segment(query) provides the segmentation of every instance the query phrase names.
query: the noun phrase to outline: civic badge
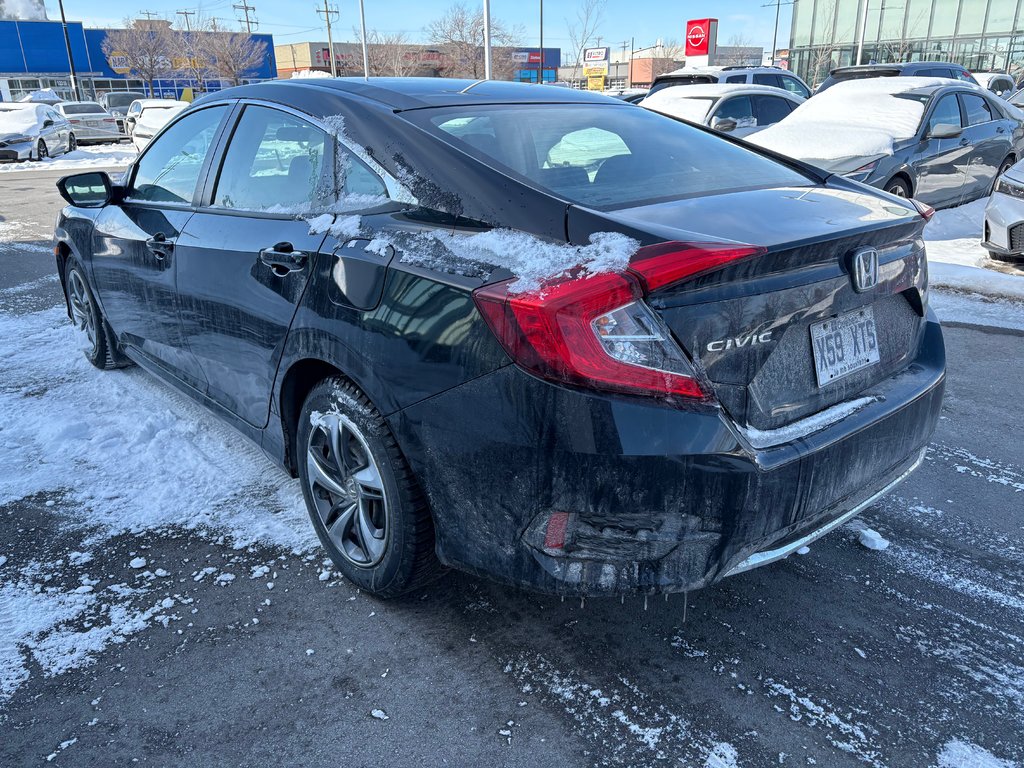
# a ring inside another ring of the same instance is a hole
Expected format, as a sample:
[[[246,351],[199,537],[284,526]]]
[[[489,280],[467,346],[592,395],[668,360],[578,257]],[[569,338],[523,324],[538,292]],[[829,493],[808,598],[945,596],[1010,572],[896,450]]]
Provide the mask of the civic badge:
[[[878,251],[872,247],[864,247],[853,252],[851,257],[850,270],[853,286],[857,292],[862,293],[874,288],[878,282]]]

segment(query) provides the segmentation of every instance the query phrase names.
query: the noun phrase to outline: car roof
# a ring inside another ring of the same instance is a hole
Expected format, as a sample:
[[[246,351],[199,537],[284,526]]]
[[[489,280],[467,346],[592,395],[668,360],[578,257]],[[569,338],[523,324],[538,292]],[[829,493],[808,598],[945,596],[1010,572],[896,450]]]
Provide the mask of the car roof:
[[[789,97],[796,101],[804,101],[797,95],[777,87],[753,84],[727,83],[713,83],[692,85],[682,88],[662,89],[658,93],[672,93],[673,98],[701,98],[718,97],[736,94],[762,94]]]
[[[202,100],[226,98],[261,98],[270,93],[276,93],[279,100],[282,93],[292,90],[297,93],[319,90],[325,93],[356,96],[376,102],[396,110],[480,104],[552,103],[574,103],[623,104],[620,100],[602,94],[568,88],[545,88],[535,84],[502,81],[414,77],[402,78],[310,78],[271,81],[234,87],[210,95]]]
[[[947,61],[918,61],[916,62],[903,62],[844,66],[831,70],[831,75],[860,72],[883,72],[888,71],[901,72],[907,69],[942,67],[952,67],[963,69],[962,65]]]
[[[184,105],[188,105],[188,102],[176,100],[146,98],[148,99],[136,99],[133,103],[138,103],[144,109],[150,107],[166,107]]]

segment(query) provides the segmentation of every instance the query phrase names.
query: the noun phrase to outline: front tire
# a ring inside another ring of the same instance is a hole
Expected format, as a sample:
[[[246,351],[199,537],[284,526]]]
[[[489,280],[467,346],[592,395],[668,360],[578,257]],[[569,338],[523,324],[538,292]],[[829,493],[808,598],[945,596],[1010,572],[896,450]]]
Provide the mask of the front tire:
[[[49,153],[48,148],[44,140],[40,138],[37,143],[35,158],[35,160],[40,161],[49,157]]]
[[[84,352],[87,359],[96,367],[103,371],[125,366],[126,362],[117,352],[114,344],[112,331],[102,315],[88,284],[81,266],[75,259],[71,258],[67,263],[65,271],[65,291],[73,322],[84,334],[87,342]]]
[[[888,193],[898,197],[907,198],[911,197],[911,191],[909,185],[905,180],[900,177],[895,177],[887,182],[884,189]]]
[[[321,381],[309,394],[301,409],[297,433],[297,460],[304,498],[316,533],[338,569],[353,584],[381,598],[395,597],[425,585],[442,573],[434,551],[434,527],[427,505],[385,421],[367,399],[351,384],[338,376]]]
[[[78,144],[77,137],[71,132],[68,139],[68,146],[67,153],[74,152],[78,148]]]

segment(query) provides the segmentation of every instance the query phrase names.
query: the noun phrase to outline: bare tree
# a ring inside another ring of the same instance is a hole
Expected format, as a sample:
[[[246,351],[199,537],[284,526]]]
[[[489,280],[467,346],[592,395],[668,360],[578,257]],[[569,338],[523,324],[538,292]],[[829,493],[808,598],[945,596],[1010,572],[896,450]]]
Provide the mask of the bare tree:
[[[425,29],[425,35],[442,53],[444,60],[443,70],[446,76],[482,79],[485,73],[484,54],[483,14],[480,8],[469,9],[466,5],[460,2],[449,7],[444,16],[431,22]],[[510,79],[515,66],[514,48],[517,44],[521,33],[518,28],[507,28],[500,22],[492,18],[490,23],[492,46],[492,76],[496,79]]]
[[[214,23],[200,13],[190,22],[185,30],[178,29],[173,38],[174,42],[174,69],[179,71],[186,72],[196,83],[195,93],[201,93],[206,91],[205,82],[212,74],[203,44],[204,34],[208,34]]]
[[[204,69],[210,76],[229,81],[233,85],[239,85],[244,77],[258,69],[267,57],[267,46],[263,41],[257,40],[250,34],[221,29],[215,20],[210,22],[208,29],[197,34],[196,47],[204,64]]]
[[[603,19],[606,0],[582,0],[576,11],[576,19],[573,23],[565,19],[572,53],[574,57],[572,79],[576,80],[579,76],[579,69],[584,56],[584,51],[588,47]]]
[[[748,38],[739,34],[735,34],[730,37],[724,48],[730,49],[723,53],[721,47],[715,57],[715,64],[723,66],[743,66],[749,64],[748,60],[749,58],[744,50],[753,47],[752,41]],[[758,65],[762,62],[758,61]]]
[[[391,33],[382,33],[376,30],[369,30],[367,34],[367,54],[369,62],[369,76],[388,76],[403,77],[415,74],[419,67],[419,48],[410,42],[405,32]],[[355,38],[359,39],[360,33],[354,29]]]
[[[150,96],[154,95],[153,82],[168,76],[173,70],[172,58],[176,50],[175,35],[169,22],[125,19],[125,29],[108,30],[101,44],[101,48],[112,68],[127,70],[126,74],[143,81],[147,84]]]

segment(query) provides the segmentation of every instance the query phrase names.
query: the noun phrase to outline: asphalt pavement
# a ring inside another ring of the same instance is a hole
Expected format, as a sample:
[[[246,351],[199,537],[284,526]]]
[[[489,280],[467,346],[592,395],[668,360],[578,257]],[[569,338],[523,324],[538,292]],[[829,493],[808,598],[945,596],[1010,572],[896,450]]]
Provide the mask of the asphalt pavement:
[[[943,414],[924,466],[893,494],[861,517],[892,544],[882,552],[864,548],[853,529],[843,529],[812,545],[809,553],[738,576],[684,598],[568,601],[521,592],[453,572],[423,592],[385,603],[363,595],[324,565],[320,551],[236,541],[214,530],[162,525],[99,538],[77,524],[73,480],[0,505],[0,663],[24,670],[0,702],[0,765],[157,766],[590,766],[965,766],[972,757],[1024,763],[1024,445],[1019,395],[1024,389],[1024,333],[985,327],[947,326],[949,380]],[[45,399],[48,390],[14,365],[18,331],[62,323],[49,236],[60,202],[52,183],[59,174],[35,171],[0,175],[0,322],[15,337],[0,344],[0,393]],[[102,600],[69,623],[56,646],[52,628],[33,633],[13,607],[27,604],[18,595],[87,588],[90,595],[140,595],[159,602],[130,628],[99,634]],[[293,488],[269,461],[253,455],[240,436],[214,462],[257,462],[244,515],[280,515],[265,487]],[[153,386],[132,370],[108,373],[120,398],[149,397]],[[217,418],[177,397],[174,413],[213,431]],[[0,428],[0,456],[18,450],[4,432],[30,409],[8,408]],[[167,469],[156,462],[149,469],[155,482]]]

